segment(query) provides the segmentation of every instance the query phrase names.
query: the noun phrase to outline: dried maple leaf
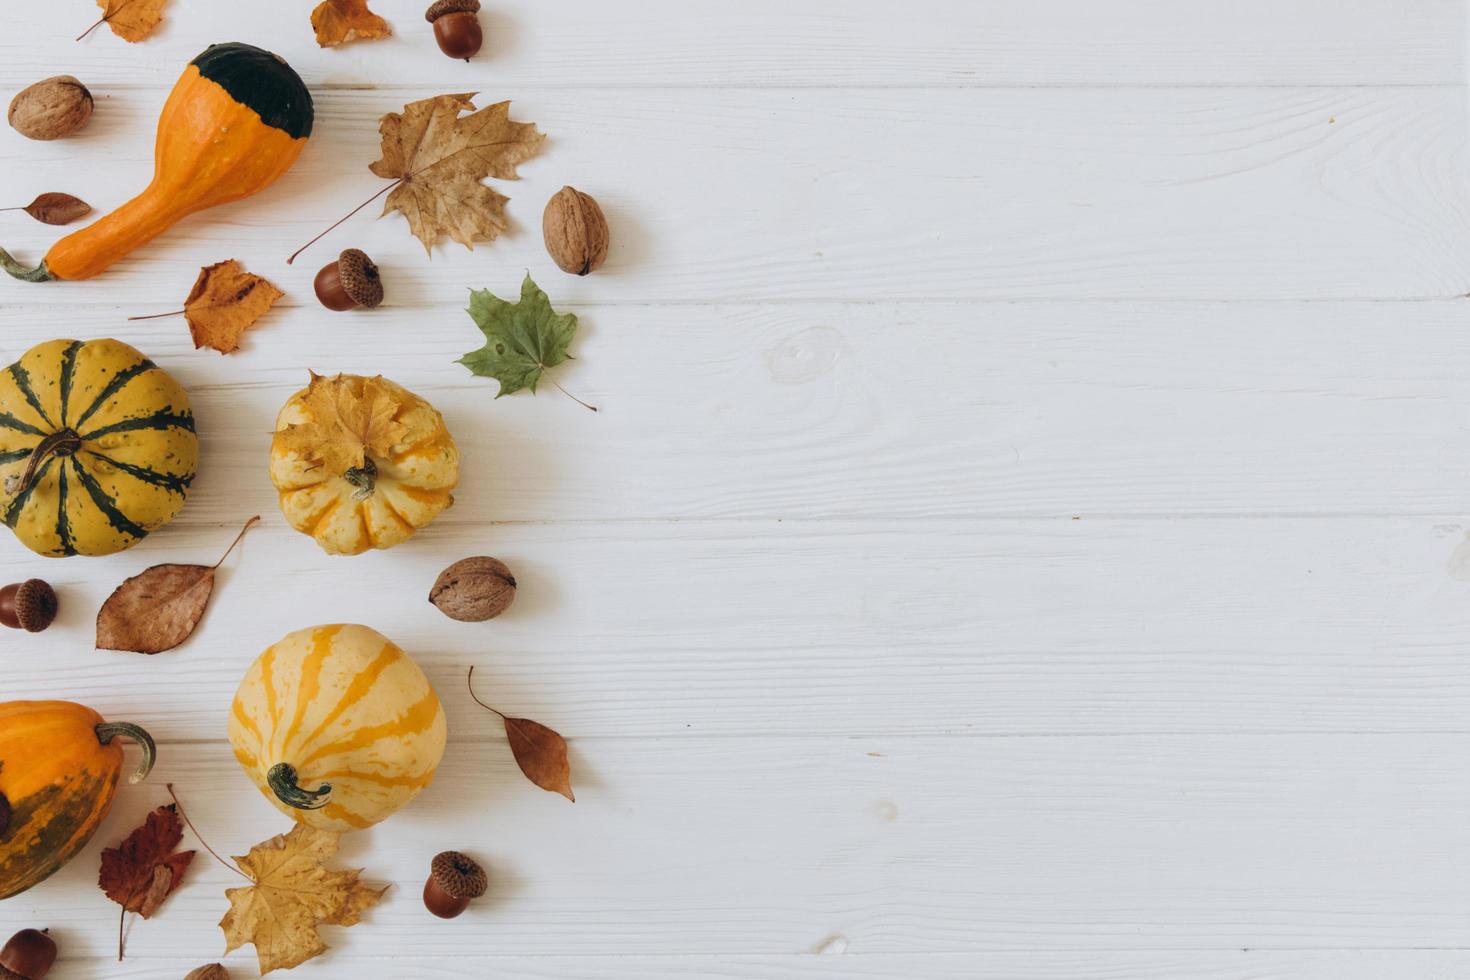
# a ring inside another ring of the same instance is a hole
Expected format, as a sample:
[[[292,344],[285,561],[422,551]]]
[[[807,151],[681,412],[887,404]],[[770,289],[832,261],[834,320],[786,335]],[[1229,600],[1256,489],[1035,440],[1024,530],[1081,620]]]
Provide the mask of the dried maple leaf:
[[[203,267],[185,302],[184,312],[196,349],[207,346],[227,355],[238,349],[240,335],[263,316],[284,293],[266,280],[247,271],[234,259]]]
[[[572,314],[555,314],[546,295],[527,274],[523,282],[520,301],[514,304],[495,296],[487,290],[472,291],[467,311],[486,338],[486,344],[480,349],[467,353],[456,362],[465,365],[473,374],[495,378],[500,386],[496,398],[524,389],[535,392],[545,370],[570,358],[567,349],[577,329],[577,317]],[[598,409],[574,397],[553,380],[558,389],[594,412]]]
[[[124,913],[134,912],[147,919],[155,913],[165,898],[179,886],[195,854],[193,850],[174,853],[182,838],[182,827],[176,806],[169,803],[150,812],[144,822],[117,846],[102,850],[98,884],[108,898],[120,905]],[[123,958],[120,922],[119,943],[119,959]]]
[[[313,462],[319,461],[333,475],[343,475],[349,470],[362,467],[367,454],[382,456],[391,455],[392,448],[407,435],[407,427],[396,419],[403,406],[390,388],[382,383],[381,376],[362,379],[340,374],[330,379],[312,372],[304,405],[312,421],[301,424],[290,424],[278,434],[284,447]]]
[[[513,755],[520,769],[527,778],[542,789],[561,794],[570,801],[575,802],[570,780],[570,770],[567,742],[557,732],[535,721],[508,716],[481,700],[474,692],[472,683],[473,671],[472,666],[467,676],[471,697],[481,706],[498,715],[502,720]]]
[[[518,179],[516,166],[536,154],[545,138],[533,124],[511,121],[508,100],[474,112],[473,93],[439,96],[406,104],[402,113],[386,113],[380,121],[382,158],[369,166],[376,176],[396,179],[382,213],[401,211],[428,252],[443,234],[472,249],[475,241],[491,241],[508,227],[503,212],[507,198],[480,182],[483,178]],[[459,117],[467,109],[472,115]]]
[[[128,579],[111,594],[99,611],[96,623],[96,648],[154,654],[171,649],[184,642],[194,631],[212,595],[216,570],[248,530],[259,520],[258,516],[250,519],[216,565],[165,564],[155,565]]]
[[[357,40],[371,40],[391,36],[391,28],[385,20],[368,9],[367,0],[323,0],[311,13],[311,22],[319,47],[332,47]]]
[[[45,224],[58,226],[68,224],[91,212],[91,207],[85,202],[71,195],[59,192],[47,192],[39,195],[28,205],[22,207],[0,208],[1,211],[23,210],[34,219]]]
[[[255,945],[261,974],[294,967],[328,949],[316,930],[321,924],[351,926],[359,921],[363,912],[378,902],[388,887],[375,888],[359,882],[360,870],[336,871],[326,869],[323,863],[337,852],[340,835],[299,824],[288,833],[253,846],[247,856],[235,858],[240,868],[255,884],[225,891],[231,907],[219,924],[227,938],[226,954],[250,942]]]
[[[130,42],[139,42],[151,33],[161,21],[163,8],[167,0],[95,0],[103,12],[102,17],[76,40],[81,40],[103,23],[107,23],[114,34]]]

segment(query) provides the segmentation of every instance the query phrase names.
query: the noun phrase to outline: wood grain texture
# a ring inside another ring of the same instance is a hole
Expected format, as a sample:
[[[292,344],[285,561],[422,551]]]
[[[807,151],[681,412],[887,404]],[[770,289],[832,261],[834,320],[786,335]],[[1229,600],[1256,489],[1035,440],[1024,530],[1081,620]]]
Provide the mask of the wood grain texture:
[[[581,85],[592,79],[609,87],[823,85],[1021,85],[1458,84],[1463,81],[1465,10],[1456,0],[1343,0],[1328,7],[1306,0],[1251,0],[1224,5],[1206,0],[1134,0],[1122,8],[1074,0],[1032,2],[913,0],[900,15],[879,0],[752,0],[738,5],[708,0],[644,0],[635,6],[569,0],[550,5],[526,0],[499,0],[480,14],[487,40],[480,58],[469,66],[448,61],[437,51],[419,3],[377,3],[396,31],[394,39],[322,51],[306,26],[310,9],[293,0],[254,0],[247,4],[212,4],[207,11],[183,3],[167,11],[164,25],[146,47],[130,47],[103,33],[78,46],[71,39],[89,24],[89,7],[59,3],[25,9],[25,44],[13,44],[0,70],[0,85],[29,82],[75,64],[131,82],[170,85],[174,68],[196,55],[206,41],[240,40],[269,46],[308,74],[312,86],[382,85],[387,65],[396,79],[443,79],[447,90],[486,69],[513,87]]]
[[[535,121],[549,137],[545,154],[520,166],[524,179],[496,183],[509,197],[510,234],[472,251],[446,242],[429,262],[399,214],[374,221],[376,206],[352,219],[287,269],[284,258],[385,185],[366,169],[379,156],[378,119],[428,91],[395,89],[319,92],[317,130],[296,167],[258,196],[192,217],[92,282],[34,285],[19,301],[36,304],[114,301],[124,280],[133,297],[182,298],[201,264],[233,257],[302,299],[314,271],[346,247],[362,247],[379,262],[393,303],[456,304],[470,287],[513,288],[528,269],[564,303],[985,299],[1310,299],[1459,297],[1470,288],[1470,203],[1465,92],[1454,88],[967,90],[647,90],[631,95],[595,87],[530,94],[495,86],[481,102],[513,97],[513,117]],[[104,91],[86,138],[39,145],[0,131],[0,170],[28,175],[10,190],[21,204],[43,189],[79,192],[101,213],[136,194],[152,176],[153,128],[163,90]],[[566,183],[597,197],[611,225],[611,251],[601,272],[580,282],[559,274],[545,251],[538,228],[545,202]],[[57,230],[8,217],[4,245],[33,261],[57,238]]]
[[[214,560],[234,529],[160,534],[94,572],[70,562],[44,565],[8,546],[0,563],[0,582],[43,571],[60,592],[58,626],[8,643],[7,696],[37,698],[67,695],[142,724],[164,741],[223,739],[226,709],[249,661],[288,631],[330,621],[362,622],[393,638],[419,661],[443,697],[455,743],[505,739],[497,719],[471,703],[464,688],[471,664],[480,695],[499,708],[541,721],[569,736],[933,735],[1463,731],[1470,684],[1461,637],[1470,631],[1470,524],[1462,519],[926,522],[537,525],[437,529],[389,552],[348,559],[326,556],[272,513],[222,569],[212,607],[188,645],[155,657],[90,650],[94,611],[120,579],[153,562]],[[451,622],[426,601],[430,585],[449,557],[475,553],[501,556],[521,582],[516,602],[502,617],[482,625]]]
[[[345,838],[342,862],[394,887],[361,926],[331,934],[336,947],[406,963],[440,955],[451,929],[474,932],[499,955],[771,955],[811,952],[841,938],[848,953],[1083,951],[1117,944],[1109,937],[1126,933],[1131,947],[1159,950],[1348,947],[1463,947],[1470,936],[1470,900],[1460,885],[1470,846],[1461,803],[1470,784],[1463,762],[1470,736],[1335,736],[1293,738],[1239,736],[1000,739],[572,739],[574,772],[580,775],[577,804],[526,785],[503,745],[461,746],[423,795],[386,825]],[[93,887],[97,852],[166,796],[161,782],[173,781],[197,827],[228,855],[283,827],[283,818],[248,786],[224,745],[168,745],[150,783],[127,789],[93,844],[52,879],[5,907],[37,903],[66,924],[71,955],[106,955],[117,912]],[[128,944],[131,957],[214,955],[226,889],[240,878],[203,855],[158,919],[135,924]],[[489,866],[493,888],[466,918],[444,927],[423,911],[419,894],[430,856],[447,846],[465,846]]]

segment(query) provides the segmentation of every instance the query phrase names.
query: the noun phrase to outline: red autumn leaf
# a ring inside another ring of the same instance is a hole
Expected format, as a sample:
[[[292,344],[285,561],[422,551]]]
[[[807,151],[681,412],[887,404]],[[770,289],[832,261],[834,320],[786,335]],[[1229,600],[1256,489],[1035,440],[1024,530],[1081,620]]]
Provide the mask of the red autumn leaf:
[[[160,806],[149,814],[145,821],[116,847],[102,850],[98,884],[108,898],[129,910],[148,919],[157,911],[163,900],[179,886],[195,852],[191,850],[174,853],[182,838],[182,826],[175,804]]]

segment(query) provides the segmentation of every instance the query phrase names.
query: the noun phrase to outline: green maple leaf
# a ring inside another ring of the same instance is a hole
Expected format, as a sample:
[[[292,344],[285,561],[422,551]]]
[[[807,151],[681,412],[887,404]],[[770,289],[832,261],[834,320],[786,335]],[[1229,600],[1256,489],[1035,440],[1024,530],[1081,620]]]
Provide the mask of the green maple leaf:
[[[546,295],[527,274],[523,284],[519,303],[510,303],[485,290],[472,291],[467,311],[488,340],[484,347],[468,353],[458,360],[476,375],[494,378],[501,384],[497,398],[528,387],[534,394],[544,371],[570,358],[567,348],[577,329],[576,315],[555,313]]]

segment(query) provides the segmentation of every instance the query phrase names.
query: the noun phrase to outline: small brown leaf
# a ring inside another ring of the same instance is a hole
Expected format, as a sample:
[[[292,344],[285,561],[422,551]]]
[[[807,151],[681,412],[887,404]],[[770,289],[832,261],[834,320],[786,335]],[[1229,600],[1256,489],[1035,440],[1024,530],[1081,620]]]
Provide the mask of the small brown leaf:
[[[502,718],[510,746],[519,768],[527,778],[542,789],[564,795],[569,801],[576,802],[571,786],[567,742],[557,732],[537,722],[527,719],[510,717],[482,701],[475,695],[472,682],[473,665],[467,675],[471,696],[478,704]]]
[[[193,850],[173,853],[184,835],[176,806],[170,804],[159,807],[150,813],[142,824],[117,846],[102,851],[98,884],[109,899],[147,919],[153,915],[167,896],[181,884],[184,873],[195,854]]]
[[[227,355],[238,349],[241,334],[267,312],[285,294],[266,280],[245,271],[238,261],[232,259],[203,268],[185,302],[185,314],[196,349],[207,346]]]
[[[98,612],[96,627],[96,648],[154,654],[171,649],[183,643],[194,631],[212,595],[216,570],[252,525],[259,520],[259,516],[250,518],[216,565],[161,564],[153,566],[128,579],[111,594]]]
[[[162,9],[168,0],[95,0],[103,12],[101,19],[78,38],[79,41],[102,23],[107,23],[114,34],[130,42],[141,41],[157,27],[162,17]]]
[[[520,768],[527,778],[544,790],[558,793],[575,802],[570,782],[567,744],[561,735],[548,727],[527,719],[504,717],[504,724],[513,754]]]
[[[368,9],[367,0],[323,0],[311,13],[311,23],[316,35],[317,43],[323,48],[336,46],[356,40],[371,40],[391,36],[391,28],[385,20]]]
[[[92,209],[87,203],[71,195],[58,192],[48,192],[39,195],[32,203],[22,208],[4,208],[0,210],[23,210],[36,220],[49,225],[57,226],[66,225],[89,213]]]

